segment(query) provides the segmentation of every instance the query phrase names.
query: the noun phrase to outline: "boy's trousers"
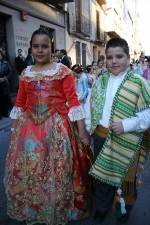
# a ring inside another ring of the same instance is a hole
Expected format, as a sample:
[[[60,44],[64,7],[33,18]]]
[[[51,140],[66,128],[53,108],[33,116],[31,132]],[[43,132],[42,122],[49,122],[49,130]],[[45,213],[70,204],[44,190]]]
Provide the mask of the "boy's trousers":
[[[115,190],[116,192],[116,187],[108,184],[106,183],[104,183],[97,179],[95,179],[95,202],[97,210],[103,213],[107,212],[111,206],[114,200]],[[93,137],[94,141],[94,159],[95,161],[100,152],[106,139],[104,138],[102,138],[95,133],[94,133]],[[134,190],[135,196],[135,200],[137,196],[136,183],[136,178],[135,180]],[[130,211],[132,208],[133,207],[128,205],[128,206],[125,207]]]

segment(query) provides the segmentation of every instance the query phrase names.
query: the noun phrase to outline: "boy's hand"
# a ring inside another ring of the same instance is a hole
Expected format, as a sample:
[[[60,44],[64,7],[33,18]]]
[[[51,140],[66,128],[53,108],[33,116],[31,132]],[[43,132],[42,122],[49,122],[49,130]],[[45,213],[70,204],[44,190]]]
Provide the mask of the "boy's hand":
[[[109,129],[116,135],[118,135],[124,133],[124,130],[122,122],[115,122],[113,123],[109,126]]]

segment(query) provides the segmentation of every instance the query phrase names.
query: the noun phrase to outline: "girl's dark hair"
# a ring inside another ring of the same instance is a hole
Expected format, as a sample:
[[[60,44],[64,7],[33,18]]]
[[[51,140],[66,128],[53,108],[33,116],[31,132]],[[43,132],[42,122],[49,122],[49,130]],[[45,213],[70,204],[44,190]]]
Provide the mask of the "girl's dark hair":
[[[30,46],[31,48],[32,46],[32,41],[34,36],[37,35],[47,35],[49,38],[51,42],[52,36],[51,38],[51,34],[44,30],[40,29],[35,31],[34,31],[31,37]]]
[[[92,62],[92,67],[94,63],[98,63],[95,61]]]
[[[79,73],[83,72],[83,69],[82,65],[78,64],[74,64],[76,65],[72,66],[71,70],[77,73]]]
[[[92,70],[91,69],[92,65],[87,65],[86,70],[88,73]]]
[[[107,53],[108,48],[113,47],[119,47],[123,48],[124,51],[127,55],[128,57],[129,53],[129,48],[128,44],[126,40],[118,37],[114,38],[112,38],[107,42],[106,47],[106,48],[105,52]]]

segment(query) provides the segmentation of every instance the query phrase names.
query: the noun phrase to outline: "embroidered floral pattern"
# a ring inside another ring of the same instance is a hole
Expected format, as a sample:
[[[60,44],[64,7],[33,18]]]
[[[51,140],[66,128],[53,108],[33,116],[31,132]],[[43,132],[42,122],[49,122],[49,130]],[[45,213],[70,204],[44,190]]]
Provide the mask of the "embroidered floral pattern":
[[[33,124],[25,113],[23,113],[17,122],[15,128],[16,132],[13,132],[6,162],[6,169],[4,182],[6,187],[6,191],[8,199],[8,213],[10,217],[15,218],[21,221],[26,219],[27,225],[31,225],[37,223],[43,223],[50,225],[66,224],[68,220],[81,218],[90,213],[92,205],[92,199],[90,187],[90,178],[88,175],[88,171],[91,165],[91,150],[84,148],[79,139],[77,131],[74,124],[70,122],[69,118],[65,115],[61,118],[58,113],[55,113],[41,124],[37,125]],[[76,173],[76,176],[71,176]]]
[[[36,146],[35,142],[31,139],[27,139],[24,143],[24,147],[25,151],[29,152],[33,152],[36,147]]]

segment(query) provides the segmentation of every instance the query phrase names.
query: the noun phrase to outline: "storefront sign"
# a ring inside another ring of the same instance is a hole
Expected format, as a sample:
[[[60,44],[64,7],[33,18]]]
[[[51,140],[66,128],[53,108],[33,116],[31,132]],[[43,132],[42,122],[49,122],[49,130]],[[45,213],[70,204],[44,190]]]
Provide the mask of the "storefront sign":
[[[16,45],[20,47],[22,46],[23,47],[28,47],[29,46],[28,43],[24,43],[27,41],[28,41],[28,38],[27,37],[17,36],[16,35],[17,42],[16,40]],[[25,41],[25,42],[24,42],[24,41]]]

